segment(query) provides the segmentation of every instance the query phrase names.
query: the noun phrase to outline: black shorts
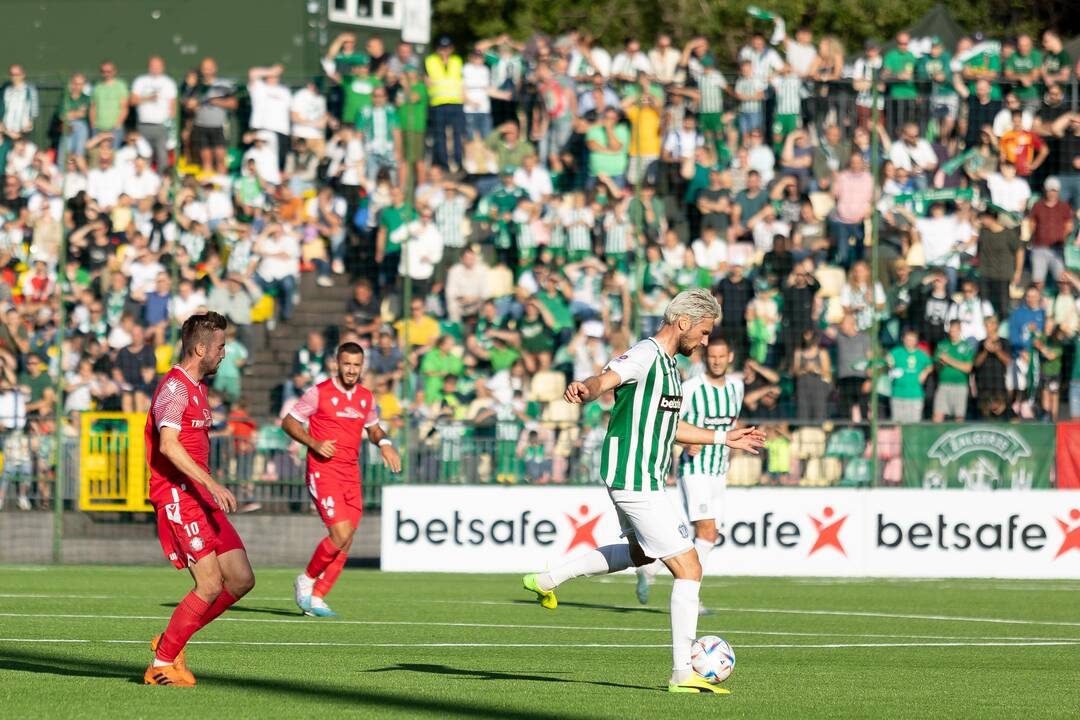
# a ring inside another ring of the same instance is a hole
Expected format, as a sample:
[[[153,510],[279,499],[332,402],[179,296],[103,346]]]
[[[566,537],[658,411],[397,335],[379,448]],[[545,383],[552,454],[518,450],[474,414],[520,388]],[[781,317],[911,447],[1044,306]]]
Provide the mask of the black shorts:
[[[215,128],[193,125],[191,133],[191,142],[196,150],[224,148],[227,144],[224,129],[219,127]]]

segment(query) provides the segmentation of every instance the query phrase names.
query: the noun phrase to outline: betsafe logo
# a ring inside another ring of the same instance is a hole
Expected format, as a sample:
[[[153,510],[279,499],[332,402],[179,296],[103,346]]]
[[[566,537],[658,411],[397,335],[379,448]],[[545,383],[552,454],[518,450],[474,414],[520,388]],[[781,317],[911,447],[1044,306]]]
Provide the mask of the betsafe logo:
[[[553,517],[536,517],[532,510],[524,510],[514,515],[474,515],[458,510],[425,519],[406,516],[400,509],[395,512],[395,542],[407,545],[423,542],[437,546],[483,546],[487,545],[523,547],[533,545],[548,547],[557,543],[561,527],[570,537],[564,553],[581,546],[594,550],[598,545],[595,535],[598,524],[607,512],[601,511],[593,514],[588,505],[582,503],[575,514],[564,512]]]
[[[1068,514],[1069,521],[1065,521],[1055,517],[1055,521],[1058,526],[1064,535],[1063,540],[1055,556],[1055,560],[1070,550],[1080,550],[1080,521],[1080,509],[1073,508]]]
[[[775,521],[775,513],[769,511],[762,514],[759,520],[738,520],[720,532],[718,546],[729,544],[737,548],[768,548],[771,544],[786,549],[795,549],[799,547],[803,534],[803,529],[798,523],[791,520]],[[840,537],[840,533],[849,515],[838,515],[832,506],[825,506],[818,514],[820,519],[813,514],[807,514],[810,525],[816,536],[806,556],[812,556],[824,549],[831,549],[846,557],[848,557]]]
[[[944,513],[914,521],[900,519],[883,512],[876,512],[868,520],[872,522],[873,544],[877,549],[887,551],[904,549],[922,551],[962,552],[972,550],[1012,552],[1016,551],[1039,552],[1052,542],[1047,523],[1035,522],[1022,523],[1020,514],[1014,513],[996,520],[992,519],[982,522],[959,521]],[[839,512],[832,506],[826,506],[818,513],[808,513],[809,527],[793,519],[778,519],[778,513],[764,511],[758,519],[740,519],[721,531],[718,544],[737,548],[762,549],[773,547],[795,551],[803,546],[804,533],[809,544],[807,558],[831,551],[848,558],[846,543],[857,542],[844,527],[851,516]],[[1073,549],[1080,554],[1080,509],[1072,508],[1065,519],[1054,516],[1054,522],[1062,534],[1062,540],[1054,556],[1055,561]]]

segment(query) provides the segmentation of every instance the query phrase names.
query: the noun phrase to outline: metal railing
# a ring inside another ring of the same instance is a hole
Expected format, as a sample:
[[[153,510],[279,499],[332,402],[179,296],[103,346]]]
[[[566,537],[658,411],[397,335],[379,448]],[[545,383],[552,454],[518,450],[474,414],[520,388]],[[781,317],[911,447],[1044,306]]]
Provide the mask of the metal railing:
[[[768,421],[762,424],[768,438],[760,455],[734,453],[727,473],[729,487],[960,487],[970,489],[1022,489],[1055,487],[1055,425],[1047,423],[919,424],[903,426],[882,422],[874,444],[869,423]],[[383,464],[378,449],[366,442],[360,462],[364,504],[369,510],[381,507],[382,488],[391,484],[485,484],[576,485],[601,484],[598,460],[605,429],[565,425],[540,426],[537,441],[504,439],[485,434],[489,429],[459,422],[418,428],[410,455],[410,474],[392,474]],[[210,472],[234,492],[242,511],[297,513],[312,509],[305,482],[305,453],[274,426],[251,442],[228,436],[211,437]],[[8,493],[4,510],[52,508],[53,477],[46,456],[40,456],[29,474],[3,472],[0,487]],[[79,508],[81,472],[86,470],[79,437],[68,437],[63,445],[65,509]],[[680,462],[676,458],[669,481],[673,483]]]

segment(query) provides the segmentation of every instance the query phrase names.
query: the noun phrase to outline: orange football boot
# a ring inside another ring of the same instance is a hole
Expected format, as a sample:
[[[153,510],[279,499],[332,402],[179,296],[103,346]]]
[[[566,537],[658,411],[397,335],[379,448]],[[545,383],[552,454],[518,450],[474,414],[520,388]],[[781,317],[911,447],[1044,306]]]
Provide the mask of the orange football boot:
[[[169,665],[154,667],[152,662],[144,674],[144,684],[153,685],[166,685],[184,687],[194,687],[196,683],[194,678],[190,672],[181,672],[176,665]]]
[[[171,666],[184,678],[186,685],[195,686],[196,680],[194,676],[187,667],[185,657],[185,650],[182,649],[173,662]],[[158,634],[151,640],[151,649],[155,654],[162,638],[163,634]]]

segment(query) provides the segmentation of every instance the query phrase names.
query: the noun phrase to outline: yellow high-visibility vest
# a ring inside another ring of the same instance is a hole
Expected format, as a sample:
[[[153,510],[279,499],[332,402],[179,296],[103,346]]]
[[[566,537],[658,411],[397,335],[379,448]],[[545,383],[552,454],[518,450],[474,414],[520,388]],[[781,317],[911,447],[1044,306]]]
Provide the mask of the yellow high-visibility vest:
[[[447,104],[463,104],[463,65],[461,57],[455,54],[449,57],[448,62],[444,65],[441,57],[437,53],[433,53],[425,59],[425,68],[428,80],[429,101],[431,106],[437,106]]]

